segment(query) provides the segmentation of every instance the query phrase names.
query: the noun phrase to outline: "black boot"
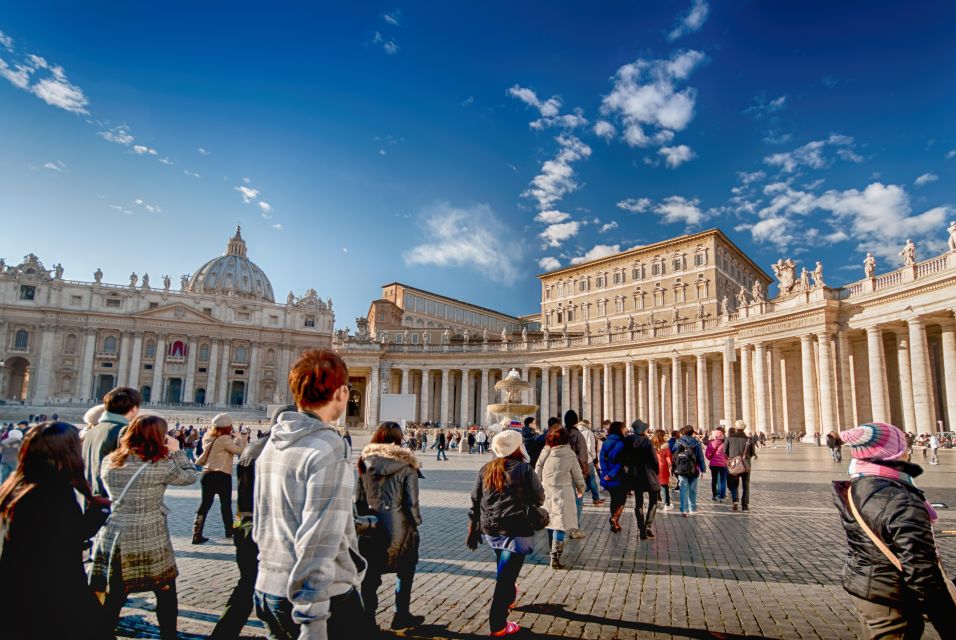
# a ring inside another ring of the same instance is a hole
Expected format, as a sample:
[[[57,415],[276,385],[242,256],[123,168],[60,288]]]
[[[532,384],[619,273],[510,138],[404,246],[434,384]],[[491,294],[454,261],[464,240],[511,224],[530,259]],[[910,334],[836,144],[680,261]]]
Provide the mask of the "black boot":
[[[645,529],[645,535],[649,538],[653,538],[655,537],[652,530],[652,525],[654,521],[658,507],[658,504],[655,500],[648,508],[646,518]]]
[[[639,536],[641,540],[647,540],[647,530],[646,523],[642,507],[637,507],[635,510],[635,514],[639,530]]]
[[[233,534],[233,520],[231,504],[222,509],[222,513],[225,535],[226,538],[232,538]]]
[[[202,535],[206,516],[197,514],[194,521],[193,527],[192,544],[202,544],[210,540]]]
[[[560,561],[565,545],[564,541],[559,542],[555,539],[552,543],[551,550],[551,568],[558,570],[566,568]]]

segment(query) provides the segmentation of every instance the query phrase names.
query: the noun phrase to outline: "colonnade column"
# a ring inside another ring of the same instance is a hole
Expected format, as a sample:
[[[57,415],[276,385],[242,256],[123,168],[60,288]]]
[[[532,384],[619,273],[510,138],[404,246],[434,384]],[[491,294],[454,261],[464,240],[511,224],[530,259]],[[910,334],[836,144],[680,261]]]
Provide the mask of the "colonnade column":
[[[32,369],[35,373],[36,381],[32,398],[34,398],[40,402],[45,402],[51,397],[51,377],[53,366],[53,359],[55,335],[54,326],[47,324],[42,327],[38,361]]]
[[[634,393],[633,364],[630,360],[625,362],[624,380],[625,390],[624,394],[625,400],[625,417],[626,425],[630,425],[635,420],[634,403]]]
[[[612,368],[610,363],[604,363],[603,368],[603,410],[602,414],[603,420],[612,419],[614,414],[613,399],[613,389]]]
[[[751,370],[752,358],[750,345],[742,345],[740,348],[740,376],[741,398],[741,417],[748,429],[754,430],[753,415],[752,409],[753,403],[753,397],[751,375]]]
[[[119,386],[127,386],[128,384],[130,353],[130,332],[124,331],[121,336],[120,347],[118,371],[116,384]]]
[[[157,338],[153,375],[151,387],[151,402],[162,402],[166,399],[164,397],[163,380],[163,370],[165,361],[166,349],[165,336],[160,334]]]
[[[733,364],[726,350],[722,355],[723,412],[723,418],[727,427],[733,426],[734,416],[735,401],[734,394],[734,371]]]
[[[561,408],[560,412],[562,417],[571,408],[570,397],[570,383],[569,366],[561,366]]]
[[[401,372],[402,378],[401,380],[400,393],[404,395],[409,393],[410,385],[409,383],[410,371],[409,367],[405,366],[398,367]]]
[[[818,335],[819,365],[819,384],[821,419],[820,432],[825,433],[839,428],[836,412],[836,398],[834,380],[834,372],[831,337],[825,332]]]
[[[771,373],[773,383],[771,389],[773,399],[772,404],[773,432],[789,432],[787,425],[787,384],[785,370],[785,360],[779,347],[771,345],[770,350]]]
[[[710,360],[709,370],[711,394],[710,399],[710,412],[709,419],[711,427],[715,427],[720,424],[723,413],[723,397],[721,375],[721,363],[716,359]]]
[[[489,379],[489,368],[481,368],[481,382],[479,396],[479,404],[480,408],[479,413],[479,420],[482,425],[488,425],[487,407],[488,403]]]
[[[944,381],[947,404],[947,429],[952,431],[956,422],[956,324],[950,319],[942,323],[941,343],[943,359]]]
[[[697,419],[697,426],[708,429],[712,427],[710,417],[709,411],[707,375],[707,362],[705,354],[696,354],[696,389],[697,395],[696,399]]]
[[[854,395],[851,372],[850,345],[845,325],[837,332],[838,348],[838,383],[841,401],[840,405],[842,416],[840,423],[841,428],[846,429],[856,426],[854,415]]]
[[[430,370],[424,367],[421,371],[421,386],[419,402],[420,406],[419,412],[420,414],[420,423],[429,422],[429,406],[430,384]]]
[[[441,368],[441,408],[439,417],[442,427],[446,427],[449,422],[449,417],[451,414],[449,410],[450,400],[450,384],[449,376],[451,371],[447,368]]]
[[[870,398],[872,410],[872,421],[877,422],[889,422],[889,413],[886,401],[885,372],[885,361],[882,338],[882,330],[876,326],[866,328],[868,353]]]
[[[460,415],[459,426],[467,426],[470,421],[470,410],[469,403],[470,397],[469,370],[466,368],[461,370],[460,410]]]
[[[547,426],[547,422],[550,417],[550,404],[551,400],[550,391],[550,367],[544,365],[541,369],[541,396],[539,399],[539,417],[538,422],[543,428]]]
[[[647,400],[646,366],[640,363],[636,363],[636,407],[635,409],[636,417],[642,418],[650,424]]]
[[[195,374],[198,345],[198,341],[194,338],[189,341],[187,359],[185,380],[184,381],[182,401],[186,403],[193,402],[194,398],[193,392],[195,380]]]
[[[756,414],[755,421],[755,428],[754,433],[766,433],[768,430],[769,419],[768,412],[768,401],[766,367],[766,349],[764,343],[755,343],[755,349],[754,372],[754,393]]]
[[[379,414],[380,385],[379,366],[375,363],[371,368],[367,391],[367,425],[372,428],[377,427]]]
[[[815,364],[813,354],[812,335],[801,336],[801,351],[803,396],[806,440],[812,442],[814,433],[818,432],[817,417],[817,410],[818,406],[814,381]]]
[[[79,397],[85,400],[92,397],[92,379],[96,338],[96,333],[95,329],[87,329],[85,332],[85,337],[83,355],[81,361],[80,370]],[[95,399],[100,402],[103,399]]]
[[[592,391],[591,368],[590,364],[585,363],[582,368],[582,396],[581,407],[583,415],[593,422],[592,411],[593,404],[592,401]]]
[[[929,370],[928,349],[925,328],[918,316],[907,320],[910,340],[910,356],[912,371],[912,378],[914,401],[916,416],[916,427],[918,433],[932,433],[936,431],[934,416],[933,395]]]
[[[251,352],[249,363],[248,385],[246,391],[244,404],[248,406],[254,406],[258,404],[259,382],[259,377],[260,369],[259,364],[261,349],[258,345],[253,344],[250,350]],[[370,426],[376,426],[373,422]]]
[[[217,387],[217,377],[219,365],[219,356],[220,340],[211,340],[209,360],[207,364],[207,375],[205,403],[212,404],[218,402]],[[287,375],[281,380],[287,386]],[[134,356],[136,356],[136,347],[134,342]]]
[[[648,423],[653,430],[664,428],[661,418],[659,408],[658,377],[656,362],[653,360],[648,360],[648,408],[649,412],[648,417]]]
[[[575,407],[581,414],[581,419],[585,419],[587,417],[584,413],[581,407],[579,380],[579,373],[577,367],[570,367],[570,390],[571,406]]]
[[[683,418],[681,410],[683,399],[681,364],[679,357],[675,355],[671,359],[671,393],[672,429],[680,429],[683,425]]]
[[[909,337],[907,330],[903,330],[897,334],[897,351],[900,391],[900,399],[903,416],[903,428],[906,433],[916,433],[916,415],[914,401],[912,373],[911,367]]]
[[[226,340],[223,344],[221,360],[218,397],[216,401],[220,404],[229,404],[228,391],[228,380],[229,374],[231,342]]]

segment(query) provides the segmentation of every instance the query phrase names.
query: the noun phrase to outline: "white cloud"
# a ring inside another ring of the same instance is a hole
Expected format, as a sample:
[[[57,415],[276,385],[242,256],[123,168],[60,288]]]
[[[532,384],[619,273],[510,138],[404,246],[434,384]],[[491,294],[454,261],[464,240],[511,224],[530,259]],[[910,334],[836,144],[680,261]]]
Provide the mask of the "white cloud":
[[[206,149],[200,146],[197,150],[200,155],[204,156],[208,156],[212,152],[210,152]]]
[[[559,247],[561,243],[577,235],[580,229],[580,223],[577,221],[566,222],[551,224],[542,232],[539,235],[545,242],[548,247]]]
[[[88,114],[87,106],[89,102],[81,89],[69,81],[62,67],[50,64],[43,58],[34,54],[28,54],[25,61],[14,63],[12,68],[4,59],[0,58],[0,77],[5,78],[16,87],[34,94],[49,105],[78,114]],[[0,42],[12,52],[12,41],[4,35]]]
[[[141,199],[134,200],[134,204],[145,209],[148,213],[161,213],[162,211],[159,206],[148,203]]]
[[[703,221],[704,217],[704,213],[699,209],[699,198],[689,199],[675,195],[666,198],[653,209],[662,217],[662,222],[667,223],[676,223],[681,222],[691,226],[696,225]]]
[[[556,117],[559,113],[562,102],[559,96],[554,96],[543,101],[539,99],[535,91],[529,88],[522,87],[517,84],[508,89],[507,94],[537,109],[543,118]]]
[[[379,149],[378,151],[378,155],[382,156],[386,156],[387,154],[386,150],[384,149]]]
[[[623,128],[623,138],[629,146],[640,147],[667,144],[673,139],[675,132],[683,130],[693,118],[697,90],[690,87],[679,89],[678,85],[706,58],[700,51],[679,51],[668,59],[656,60],[639,59],[618,69],[614,77],[614,84],[611,92],[602,99],[601,113],[606,116],[616,117]]]
[[[676,168],[682,164],[696,157],[696,155],[691,148],[686,145],[681,144],[673,147],[664,146],[658,150],[658,154],[664,157],[665,163],[669,168]]]
[[[945,156],[946,159],[951,159],[956,158],[956,149],[951,149],[953,150],[948,151]]]
[[[399,50],[399,46],[392,40],[385,38],[381,33],[376,31],[373,36],[372,42],[381,46],[384,52],[389,55],[395,55]]]
[[[34,70],[28,66],[19,64],[15,65],[15,69],[10,67],[6,61],[0,58],[0,77],[6,78],[10,82],[16,87],[25,90],[29,90],[30,77]]]
[[[556,210],[546,210],[538,213],[535,218],[535,221],[547,224],[551,224],[563,222],[567,220],[571,217],[570,214]]]
[[[605,120],[599,120],[594,126],[594,134],[608,141],[616,137],[617,131],[613,124]]]
[[[242,181],[244,184],[248,184],[251,182],[250,178],[246,177],[245,176],[242,180]]]
[[[401,26],[400,20],[401,14],[401,10],[397,9],[391,12],[383,14],[382,19],[387,23],[391,25],[396,27]]]
[[[786,107],[787,99],[787,95],[782,95],[774,99],[767,101],[763,93],[759,93],[753,99],[752,104],[743,111],[743,113],[752,115],[756,118],[761,118],[765,115],[771,114],[780,111]]]
[[[159,162],[166,165],[170,165],[170,166],[174,164],[168,157],[162,157],[164,158],[159,158]]]
[[[255,188],[250,187],[243,185],[235,187],[235,190],[239,191],[242,197],[244,203],[248,204],[254,201],[260,195],[260,190]]]
[[[766,176],[765,172],[758,170],[759,171],[747,172],[738,172],[737,175],[742,184],[747,185],[763,180]]]
[[[854,162],[860,162],[864,159],[853,151],[854,141],[852,137],[832,133],[826,140],[820,140],[812,141],[791,151],[772,154],[764,158],[764,163],[773,166],[777,166],[787,173],[792,173],[801,167],[807,167],[813,169],[821,169],[829,166],[833,161],[824,154],[827,148],[834,148],[837,155],[842,159]]]
[[[270,226],[274,229],[281,231],[285,228],[284,227],[281,223],[276,223]]]
[[[548,256],[549,257],[544,257],[538,260],[538,265],[541,270],[545,272],[553,271],[561,268],[561,262],[556,258]]]
[[[262,216],[267,219],[271,218],[273,210],[272,206],[267,202],[263,201],[259,201],[257,204],[261,211]]]
[[[706,0],[692,0],[691,6],[687,14],[680,19],[678,23],[668,35],[668,40],[673,41],[687,34],[698,31],[704,24],[709,14],[710,8]]]
[[[191,177],[196,178],[200,178],[200,174],[196,172],[188,170],[184,170],[183,173],[188,176]]]
[[[588,124],[588,120],[584,117],[582,109],[576,108],[572,114],[565,114],[552,117],[543,117],[533,121],[528,125],[533,129],[539,131],[553,127],[570,130],[579,127],[583,127]]]
[[[571,264],[575,265],[620,253],[621,249],[619,244],[611,245],[598,244],[584,254],[580,256],[571,259]]]
[[[618,224],[615,220],[605,224],[600,227],[599,233],[604,233],[611,230],[618,228]]]
[[[48,162],[43,165],[43,168],[57,172],[64,172],[66,168],[66,164],[61,161],[56,161],[54,162]]]
[[[652,201],[648,198],[637,198],[639,199],[629,198],[618,202],[616,206],[624,210],[634,213],[642,213],[648,210],[652,206]]]
[[[575,136],[561,135],[556,138],[561,148],[556,157],[543,163],[540,173],[532,180],[531,187],[521,195],[537,199],[540,211],[550,209],[566,195],[578,189],[580,186],[575,177],[572,163],[585,159],[591,155],[591,148]]]
[[[13,52],[14,48],[13,47],[14,43],[12,38],[4,33],[5,32],[0,31],[0,44],[9,51]]]
[[[431,265],[443,267],[463,267],[478,271],[487,277],[505,284],[513,284],[519,276],[513,256],[520,252],[519,247],[504,240],[512,235],[488,204],[478,204],[463,208],[440,202],[422,212],[422,225],[425,241],[404,253],[404,262],[409,265]]]
[[[151,155],[157,155],[157,151],[154,149],[144,145],[133,145],[132,150],[135,154],[142,155],[146,154]]]
[[[110,142],[127,146],[131,144],[134,140],[134,137],[130,134],[128,125],[123,124],[110,129],[97,132],[98,135]]]
[[[927,184],[935,181],[939,179],[939,176],[933,173],[924,173],[915,179],[914,186],[921,187]]]

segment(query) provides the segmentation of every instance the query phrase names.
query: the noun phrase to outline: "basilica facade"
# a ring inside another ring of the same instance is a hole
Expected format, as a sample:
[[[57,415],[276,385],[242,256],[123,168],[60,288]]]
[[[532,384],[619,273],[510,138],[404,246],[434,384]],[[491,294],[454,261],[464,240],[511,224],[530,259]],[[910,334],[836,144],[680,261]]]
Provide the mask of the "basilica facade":
[[[138,387],[149,404],[166,405],[262,407],[289,399],[286,377],[291,363],[304,349],[329,347],[334,319],[331,300],[325,301],[312,288],[298,298],[290,292],[284,304],[275,301],[272,285],[265,273],[247,257],[247,245],[238,227],[223,253],[203,263],[193,274],[180,276],[177,288],[168,275],[150,281],[149,274],[131,274],[127,283],[108,283],[98,268],[91,281],[67,280],[60,264],[47,268],[36,255],[28,255],[18,265],[0,265],[0,401],[38,404],[93,403],[114,386]]]
[[[661,242],[539,276],[541,287],[540,313],[518,318],[397,283],[387,284],[354,335],[341,331],[333,335],[333,346],[349,364],[353,394],[349,417],[355,423],[377,424],[383,394],[414,394],[414,421],[453,425],[490,424],[487,405],[494,402],[494,384],[515,367],[537,392],[540,422],[572,408],[591,421],[645,419],[655,428],[671,429],[687,424],[707,429],[742,419],[755,432],[821,434],[869,421],[889,421],[912,433],[956,430],[956,225],[950,225],[950,251],[919,261],[913,243],[901,244],[901,264],[879,275],[872,255],[859,267],[863,278],[837,287],[826,282],[822,264],[799,266],[788,258],[769,265],[775,281],[717,229]]]

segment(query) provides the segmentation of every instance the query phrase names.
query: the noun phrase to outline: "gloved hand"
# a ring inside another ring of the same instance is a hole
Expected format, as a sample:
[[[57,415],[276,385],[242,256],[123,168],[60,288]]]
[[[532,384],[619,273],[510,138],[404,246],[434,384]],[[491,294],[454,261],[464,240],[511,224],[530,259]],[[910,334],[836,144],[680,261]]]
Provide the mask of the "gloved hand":
[[[467,548],[473,551],[477,550],[477,548],[481,541],[481,537],[479,528],[473,521],[469,521],[468,532],[466,543]]]

